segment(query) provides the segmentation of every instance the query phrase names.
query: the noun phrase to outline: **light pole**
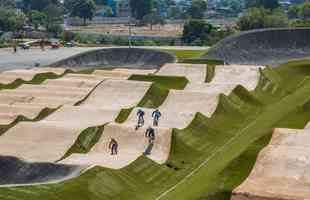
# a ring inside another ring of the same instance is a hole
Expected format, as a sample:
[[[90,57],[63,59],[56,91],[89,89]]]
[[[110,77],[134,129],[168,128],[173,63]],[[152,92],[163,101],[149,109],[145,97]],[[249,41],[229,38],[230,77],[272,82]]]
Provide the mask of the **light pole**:
[[[132,35],[131,22],[131,18],[132,12],[130,2],[130,0],[128,0],[129,14],[129,19],[128,30],[129,28],[128,32],[129,30],[129,35],[128,39],[129,43],[129,48],[133,47],[132,46],[132,42],[131,39]]]

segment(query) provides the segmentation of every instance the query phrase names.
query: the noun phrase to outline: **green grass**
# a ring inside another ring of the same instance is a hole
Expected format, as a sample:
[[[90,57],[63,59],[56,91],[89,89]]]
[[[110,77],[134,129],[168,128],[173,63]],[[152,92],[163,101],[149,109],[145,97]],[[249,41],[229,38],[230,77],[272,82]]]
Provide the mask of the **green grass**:
[[[94,145],[98,142],[102,135],[104,130],[104,126],[105,125],[101,126],[90,127],[86,129],[80,134],[78,138],[75,142],[60,160],[62,160],[70,156],[70,155],[75,153],[84,154],[88,153]]]
[[[161,199],[178,200],[229,200],[231,191],[241,183],[249,174],[261,149],[269,142],[273,128],[278,127],[303,128],[310,119],[310,83],[309,74],[310,68],[301,67],[282,69],[274,69],[268,68],[261,72],[262,76],[255,92],[250,92],[239,85],[229,96],[221,95],[217,109],[212,117],[208,118],[199,113],[188,127],[182,130],[174,129],[172,139],[172,147],[169,160],[165,164],[160,165],[143,156],[121,170],[114,170],[98,167],[92,169],[79,177],[61,183],[42,186],[32,186],[5,188],[0,188],[1,199],[45,200],[61,200],[65,199],[84,200],[116,200],[123,199],[146,200],[153,200],[165,191],[169,189],[186,177],[185,181],[183,182]]]
[[[149,75],[131,75],[128,80],[139,81],[143,81],[156,83],[167,89],[183,90],[186,86],[188,82],[188,81],[185,77],[173,76],[167,76]]]
[[[132,108],[124,109],[121,110],[119,114],[115,120],[116,123],[120,123],[120,124],[125,122],[128,118],[134,108],[133,106]]]
[[[206,78],[205,82],[208,83],[210,83],[213,79],[215,75],[215,71],[216,65],[207,65],[207,71]]]
[[[147,92],[137,106],[139,107],[152,108],[156,108],[160,106],[165,100],[169,93],[169,91],[167,88],[163,87],[159,84],[155,83],[153,83]]]
[[[207,50],[177,50],[170,49],[166,50],[162,50],[160,51],[166,52],[172,54],[176,56],[178,60],[189,59],[199,58],[200,57],[206,54],[207,52]]]
[[[214,65],[224,65],[224,61],[220,60],[213,60],[201,58],[196,58],[192,59],[184,59],[183,58],[182,63],[197,64],[201,64]]]

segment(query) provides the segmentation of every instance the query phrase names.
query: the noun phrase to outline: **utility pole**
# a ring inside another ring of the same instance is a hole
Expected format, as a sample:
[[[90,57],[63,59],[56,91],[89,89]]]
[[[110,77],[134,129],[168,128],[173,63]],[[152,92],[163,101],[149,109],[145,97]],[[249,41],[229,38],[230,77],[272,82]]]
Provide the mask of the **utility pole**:
[[[131,17],[132,13],[132,12],[130,4],[130,0],[128,0],[129,14],[129,22],[128,26],[129,30],[127,31],[129,31],[129,35],[128,39],[129,43],[129,48],[132,48],[132,40],[131,42],[132,36],[131,22],[132,16]]]

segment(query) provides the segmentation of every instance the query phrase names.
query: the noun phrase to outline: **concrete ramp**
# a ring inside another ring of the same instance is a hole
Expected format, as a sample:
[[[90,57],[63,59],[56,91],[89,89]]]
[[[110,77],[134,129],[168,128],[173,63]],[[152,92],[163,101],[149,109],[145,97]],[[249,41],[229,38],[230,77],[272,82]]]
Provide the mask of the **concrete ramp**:
[[[0,137],[0,154],[22,158],[28,161],[35,162],[54,162],[60,159],[75,142],[81,132],[89,127],[98,126],[102,125],[115,119],[119,111],[104,110],[93,107],[85,107],[65,106],[55,112],[44,120],[35,123],[31,122],[22,122],[13,127]]]
[[[230,84],[241,85],[248,89],[249,90],[254,90],[256,87],[258,83],[260,76],[259,69],[265,67],[261,66],[257,66],[237,65],[228,65],[226,66],[216,66],[215,75],[211,82],[213,84]]]
[[[271,29],[263,29],[247,31],[239,33],[230,37],[228,37],[221,41],[208,51],[206,58],[223,60],[227,63],[234,64],[243,64],[266,65],[276,65],[287,62],[293,59],[300,59],[310,57],[310,28],[273,28]]]
[[[206,78],[206,68],[207,68],[205,64],[193,64],[175,63],[170,63],[165,65],[155,74],[159,75],[172,76],[183,76],[187,78],[190,82],[191,83],[204,83]]]
[[[112,123],[106,126],[102,137],[98,143],[94,146],[90,153],[84,155],[78,154],[74,154],[60,162],[64,164],[85,165],[96,165],[116,169],[122,168],[126,166],[135,160],[140,156],[147,152],[149,153],[148,157],[156,162],[161,164],[165,162],[168,158],[170,153],[171,137],[171,129],[162,128],[156,129],[156,137],[154,145],[150,145],[147,138],[145,138],[145,129],[140,129],[137,131],[135,131],[134,127],[130,126],[115,124]],[[119,155],[110,155],[110,151],[108,147],[111,138],[114,138],[118,142],[119,146]]]
[[[213,114],[217,107],[220,93],[224,93],[228,94],[230,92],[230,88],[226,89],[226,91],[221,87],[224,90],[218,89],[214,90],[215,92],[209,91],[211,92],[194,92],[188,91],[170,90],[170,92],[164,103],[158,108],[162,114],[159,125],[160,127],[173,128],[177,128],[182,129],[188,126],[198,111],[209,117]],[[137,123],[137,118],[136,114],[138,109],[142,109],[146,112],[145,119],[145,125],[148,126],[152,125],[152,120],[151,116],[154,109],[137,108],[133,110],[133,111],[126,122],[126,124],[130,124],[134,127]]]
[[[45,69],[47,70],[42,70],[38,69],[34,70],[30,69],[29,70],[25,69],[15,70],[5,71],[1,73],[0,74],[0,83],[3,84],[9,84],[14,82],[15,80],[20,79],[24,80],[25,81],[31,81],[35,76],[36,75],[44,73],[51,72],[55,74],[60,75],[64,73],[65,71],[65,69],[61,69],[54,70],[50,68]]]
[[[10,105],[0,104],[0,125],[6,125],[12,123],[18,116],[22,115],[30,119],[33,119],[38,116],[38,114],[42,111],[42,107],[40,106],[36,106],[18,105]]]
[[[81,129],[81,131],[89,127],[103,125],[103,124],[114,120],[117,116],[119,112],[119,110],[107,110],[94,107],[86,106],[63,106],[58,110],[54,113],[43,120],[40,122],[56,122],[61,124],[64,123],[73,127],[77,127]]]
[[[124,80],[108,80],[100,84],[96,89],[88,98],[82,105],[86,105],[93,106],[100,108],[119,110],[123,108],[127,108],[131,107],[136,106],[143,97],[151,85],[151,82],[132,81]]]
[[[294,200],[309,199],[310,195],[309,182],[310,184],[310,163],[309,159],[310,155],[310,130],[275,129],[272,139],[269,145],[261,151],[256,162],[255,166],[250,175],[243,184],[233,191],[232,200],[248,200],[261,199]]]
[[[87,52],[73,56],[63,60],[57,62],[50,65],[52,67],[75,68],[85,67],[86,68],[96,67],[107,68],[118,68],[141,69],[157,69],[166,63],[172,63],[176,61],[176,58],[172,55],[168,53],[150,49],[134,48],[106,48]]]

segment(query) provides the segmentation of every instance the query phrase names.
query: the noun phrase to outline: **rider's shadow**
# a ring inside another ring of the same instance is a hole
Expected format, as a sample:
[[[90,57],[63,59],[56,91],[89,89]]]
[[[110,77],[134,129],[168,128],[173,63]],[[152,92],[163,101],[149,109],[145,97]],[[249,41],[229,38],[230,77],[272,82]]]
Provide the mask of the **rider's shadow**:
[[[150,143],[143,154],[146,155],[150,155],[154,146],[154,144],[152,143]]]

